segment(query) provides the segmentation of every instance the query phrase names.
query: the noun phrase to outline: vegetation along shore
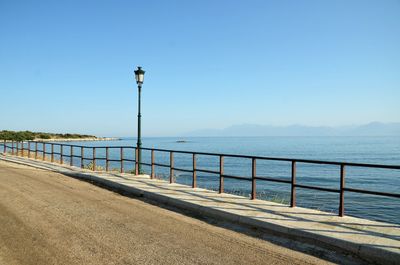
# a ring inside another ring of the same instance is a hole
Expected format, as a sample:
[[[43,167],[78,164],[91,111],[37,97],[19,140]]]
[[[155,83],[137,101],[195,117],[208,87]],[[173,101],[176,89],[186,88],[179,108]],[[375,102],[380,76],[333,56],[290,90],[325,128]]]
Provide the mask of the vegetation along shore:
[[[0,133],[0,140],[4,141],[24,141],[28,140],[47,141],[100,141],[119,140],[119,138],[103,137],[99,137],[91,135],[82,134],[60,133],[48,133],[42,132],[20,131],[16,131],[2,130]]]

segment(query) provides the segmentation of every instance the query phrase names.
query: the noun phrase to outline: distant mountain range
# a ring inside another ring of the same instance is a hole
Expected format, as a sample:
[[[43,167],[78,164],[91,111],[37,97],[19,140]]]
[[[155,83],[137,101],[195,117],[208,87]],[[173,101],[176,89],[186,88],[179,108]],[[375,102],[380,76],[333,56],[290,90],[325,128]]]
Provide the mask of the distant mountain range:
[[[235,125],[222,129],[208,129],[196,130],[185,134],[185,136],[400,136],[400,123],[390,123],[372,122],[367,124],[358,126],[342,126],[338,127],[318,126],[305,126],[301,125],[279,126],[249,124]]]

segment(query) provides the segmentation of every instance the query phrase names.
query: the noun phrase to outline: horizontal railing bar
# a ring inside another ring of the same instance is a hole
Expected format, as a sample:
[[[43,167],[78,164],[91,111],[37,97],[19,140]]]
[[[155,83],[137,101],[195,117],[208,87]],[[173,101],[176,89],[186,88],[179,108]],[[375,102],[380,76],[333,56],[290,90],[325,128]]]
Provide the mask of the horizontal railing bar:
[[[127,149],[136,149],[136,147],[128,146],[93,146],[94,147],[97,149],[103,149],[107,148],[112,149],[118,149],[122,148]],[[88,148],[92,148],[92,146],[86,146],[84,147]]]
[[[136,162],[134,159],[128,159],[124,158],[123,161]]]
[[[291,180],[280,179],[268,177],[256,177],[254,178],[258,180],[269,181],[274,182],[287,183],[291,183]]]
[[[155,163],[152,165],[166,167],[170,167],[170,165],[163,164],[157,163]]]
[[[250,181],[253,179],[249,178],[236,176],[231,175],[227,175],[223,174],[222,177],[227,178],[234,179],[243,180]]]
[[[196,168],[196,171],[201,172],[215,174],[220,174],[220,172],[218,171],[209,170],[205,169],[200,169]]]
[[[354,167],[361,167],[374,168],[391,169],[400,169],[400,165],[391,165],[377,164],[359,163],[353,163],[349,162],[345,163],[335,162],[331,162],[334,163],[337,165],[342,165]],[[313,163],[311,162],[304,162],[307,163]],[[297,162],[302,162],[298,160],[297,160]]]
[[[329,188],[313,186],[300,184],[295,184],[294,186],[296,187],[308,189],[323,191],[339,193],[341,191],[338,189]]]
[[[151,163],[141,162],[142,163],[137,163],[141,165],[152,166],[152,164]]]
[[[71,157],[78,158],[82,158],[82,156],[74,155]]]
[[[172,169],[175,170],[185,172],[193,173],[193,170],[186,169],[173,167]]]
[[[121,160],[119,159],[108,159],[109,162],[121,162]]]
[[[141,148],[141,150],[144,150],[149,151],[153,150],[157,152],[176,152],[172,150],[157,149],[149,148]],[[179,153],[190,153],[190,151],[176,151]]]
[[[392,193],[376,191],[372,191],[360,189],[350,188],[344,188],[345,191],[353,192],[357,193],[361,193],[373,195],[386,196],[391,197],[400,198],[400,194],[396,193]]]

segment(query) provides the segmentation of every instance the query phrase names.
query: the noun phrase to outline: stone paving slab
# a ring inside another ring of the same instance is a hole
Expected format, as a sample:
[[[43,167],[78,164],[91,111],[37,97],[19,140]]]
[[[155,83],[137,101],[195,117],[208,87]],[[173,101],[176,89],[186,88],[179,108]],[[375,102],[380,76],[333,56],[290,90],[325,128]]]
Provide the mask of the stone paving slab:
[[[219,194],[213,191],[199,188],[192,189],[191,187],[156,179],[152,179],[147,175],[136,176],[129,174],[95,172],[74,167],[20,157],[0,155],[0,159],[16,163],[27,165],[97,182],[110,187],[119,189],[166,204],[192,211],[199,214],[233,222],[265,229],[317,244],[321,244],[353,253],[365,260],[382,264],[400,264],[400,225],[380,222],[347,216],[339,217],[334,214],[299,207],[293,208],[282,204],[260,200],[250,200],[244,197],[228,194]]]

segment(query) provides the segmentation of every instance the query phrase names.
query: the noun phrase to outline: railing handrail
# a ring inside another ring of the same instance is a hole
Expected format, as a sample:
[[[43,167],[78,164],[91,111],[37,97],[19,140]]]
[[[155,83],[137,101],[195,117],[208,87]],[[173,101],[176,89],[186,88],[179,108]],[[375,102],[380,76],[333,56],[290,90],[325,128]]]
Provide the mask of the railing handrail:
[[[287,162],[293,162],[314,164],[335,165],[339,166],[342,165],[357,167],[379,168],[386,169],[400,169],[400,165],[370,163],[347,162],[343,161],[318,160],[282,157],[258,156],[238,154],[220,153],[182,150],[165,149],[157,148],[141,147],[140,150],[152,150],[160,152],[169,152],[185,154],[190,154],[214,156],[220,157],[219,156],[250,159],[265,160]],[[122,148],[131,149],[137,149],[137,147],[131,146],[93,146],[81,145],[58,143],[54,142],[38,141],[24,141],[27,142],[34,142],[47,144],[60,145],[72,147],[82,148],[107,148],[118,149]]]
[[[249,155],[235,154],[224,153],[202,152],[191,151],[177,150],[166,149],[152,148],[146,148],[142,147],[141,150],[151,150],[163,152],[168,152],[181,153],[202,155],[217,156],[231,157],[240,158],[254,159],[261,160],[267,160],[287,162],[291,162],[295,161],[301,163],[323,164],[340,165],[344,165],[358,167],[386,168],[387,169],[400,169],[400,165],[377,164],[371,163],[360,163],[340,161],[317,160],[307,159],[290,158],[280,157],[256,156]]]

